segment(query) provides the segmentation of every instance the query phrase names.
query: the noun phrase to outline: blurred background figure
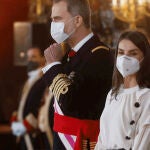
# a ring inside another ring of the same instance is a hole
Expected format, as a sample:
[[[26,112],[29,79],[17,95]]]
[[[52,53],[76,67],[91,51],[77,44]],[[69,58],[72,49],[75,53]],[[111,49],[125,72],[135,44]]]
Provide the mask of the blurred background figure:
[[[44,142],[45,140],[44,145],[45,143],[45,148],[49,149],[53,150],[52,149],[53,145],[53,133],[51,129],[52,129],[53,120],[50,119],[52,114],[53,117],[53,112],[51,112],[50,108],[52,101],[51,101],[53,96],[49,91],[48,87],[45,91],[43,98],[43,104],[40,108],[38,118],[38,126],[41,131],[42,133],[43,131],[43,135],[45,139]],[[43,149],[45,150],[47,149]]]
[[[11,119],[11,127],[13,135],[17,137],[17,142],[19,142],[20,146],[20,148],[24,150],[26,149],[30,150],[35,149],[42,149],[40,148],[43,144],[43,141],[41,134],[38,129],[38,123],[37,119],[38,113],[43,95],[46,87],[45,86],[43,81],[41,77],[42,77],[41,67],[45,64],[45,62],[44,58],[40,49],[36,47],[33,47],[27,50],[27,70],[28,78],[24,85],[22,90],[21,92],[19,106],[17,111],[13,112]]]

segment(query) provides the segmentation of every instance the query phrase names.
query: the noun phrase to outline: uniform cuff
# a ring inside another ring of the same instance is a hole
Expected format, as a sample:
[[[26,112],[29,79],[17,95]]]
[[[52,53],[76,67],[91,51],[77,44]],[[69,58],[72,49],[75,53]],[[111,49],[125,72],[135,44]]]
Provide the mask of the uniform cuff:
[[[13,113],[10,119],[10,123],[15,122],[13,121],[17,121],[17,112],[16,111],[14,112]]]
[[[29,115],[26,115],[28,116],[24,119],[23,123],[25,126],[28,132],[32,130],[37,128],[38,125],[37,120],[34,116],[34,115],[30,113]]]
[[[54,62],[45,66],[46,67],[42,68],[43,73],[46,73],[49,69],[55,65],[60,64],[62,63],[58,61],[56,62]]]

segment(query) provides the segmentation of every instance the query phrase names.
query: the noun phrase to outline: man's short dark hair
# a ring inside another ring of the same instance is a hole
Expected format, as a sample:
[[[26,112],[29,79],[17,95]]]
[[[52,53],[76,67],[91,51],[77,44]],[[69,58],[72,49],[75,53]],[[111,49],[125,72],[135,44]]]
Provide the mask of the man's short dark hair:
[[[28,50],[33,49],[37,49],[42,57],[43,55],[44,57],[44,53],[41,49],[40,47],[39,49],[39,47],[35,45],[35,46],[30,47]]]
[[[71,15],[72,13],[72,16],[80,15],[83,19],[83,21],[86,27],[89,28],[90,28],[91,24],[91,15],[90,6],[88,0],[53,0],[53,3],[57,3],[63,1],[65,1],[67,3],[68,7],[68,11]]]

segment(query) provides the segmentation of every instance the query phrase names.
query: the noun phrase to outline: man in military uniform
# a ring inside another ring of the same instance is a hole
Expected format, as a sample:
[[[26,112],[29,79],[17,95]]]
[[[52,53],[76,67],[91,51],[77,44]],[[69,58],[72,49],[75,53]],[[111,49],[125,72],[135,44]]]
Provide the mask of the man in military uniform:
[[[38,121],[37,119],[38,113],[43,95],[46,88],[46,86],[42,79],[42,75],[43,75],[41,68],[44,66],[45,62],[43,55],[40,49],[36,47],[33,47],[27,50],[27,59],[28,65],[27,63],[28,78],[24,85],[23,90],[22,89],[19,105],[18,110],[13,113],[11,120],[11,124],[12,132],[17,138],[20,144],[21,149],[25,150],[27,149],[31,150],[36,149],[40,149],[41,143],[45,140],[41,137],[39,138],[37,130],[38,128]]]
[[[44,75],[43,77],[54,97],[54,111],[55,109],[54,118],[54,141],[53,150],[64,150],[66,149],[71,150],[90,149],[94,149],[99,131],[99,119],[104,106],[107,93],[109,90],[111,85],[112,69],[113,65],[111,56],[109,48],[101,42],[97,36],[92,33],[90,26],[90,10],[89,5],[87,0],[54,0],[53,2],[51,18],[52,18],[51,29],[51,34],[53,38],[57,43],[52,44],[44,51],[47,64],[43,69]],[[71,50],[68,54],[68,58],[66,63],[62,63],[63,55],[60,44],[65,41],[67,42],[74,51]]]

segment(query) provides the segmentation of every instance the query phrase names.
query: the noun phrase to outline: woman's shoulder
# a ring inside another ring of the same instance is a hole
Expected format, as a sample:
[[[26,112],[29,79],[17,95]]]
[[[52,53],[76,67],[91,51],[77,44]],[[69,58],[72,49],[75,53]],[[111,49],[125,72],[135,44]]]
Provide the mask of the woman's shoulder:
[[[150,99],[150,88],[139,88],[139,90],[137,92],[137,97],[140,97],[138,98],[143,97],[149,97]]]
[[[113,93],[113,92],[112,88],[107,95],[107,99],[105,100],[110,101],[117,98],[118,97],[122,96],[126,97],[126,95],[135,95],[136,92],[136,97],[138,100],[141,96],[144,97],[142,96],[146,97],[150,97],[150,88],[141,88],[138,86],[137,86],[130,88],[124,89],[123,86],[120,86],[119,90],[118,90],[117,94]]]
[[[108,92],[107,97],[107,99],[110,99],[112,95],[112,89]]]
[[[115,97],[113,93],[112,95],[112,89],[108,92],[107,96],[105,105],[106,104],[109,104]]]
[[[150,88],[140,88],[136,95],[139,102],[140,103],[142,103],[144,105],[150,106]]]

